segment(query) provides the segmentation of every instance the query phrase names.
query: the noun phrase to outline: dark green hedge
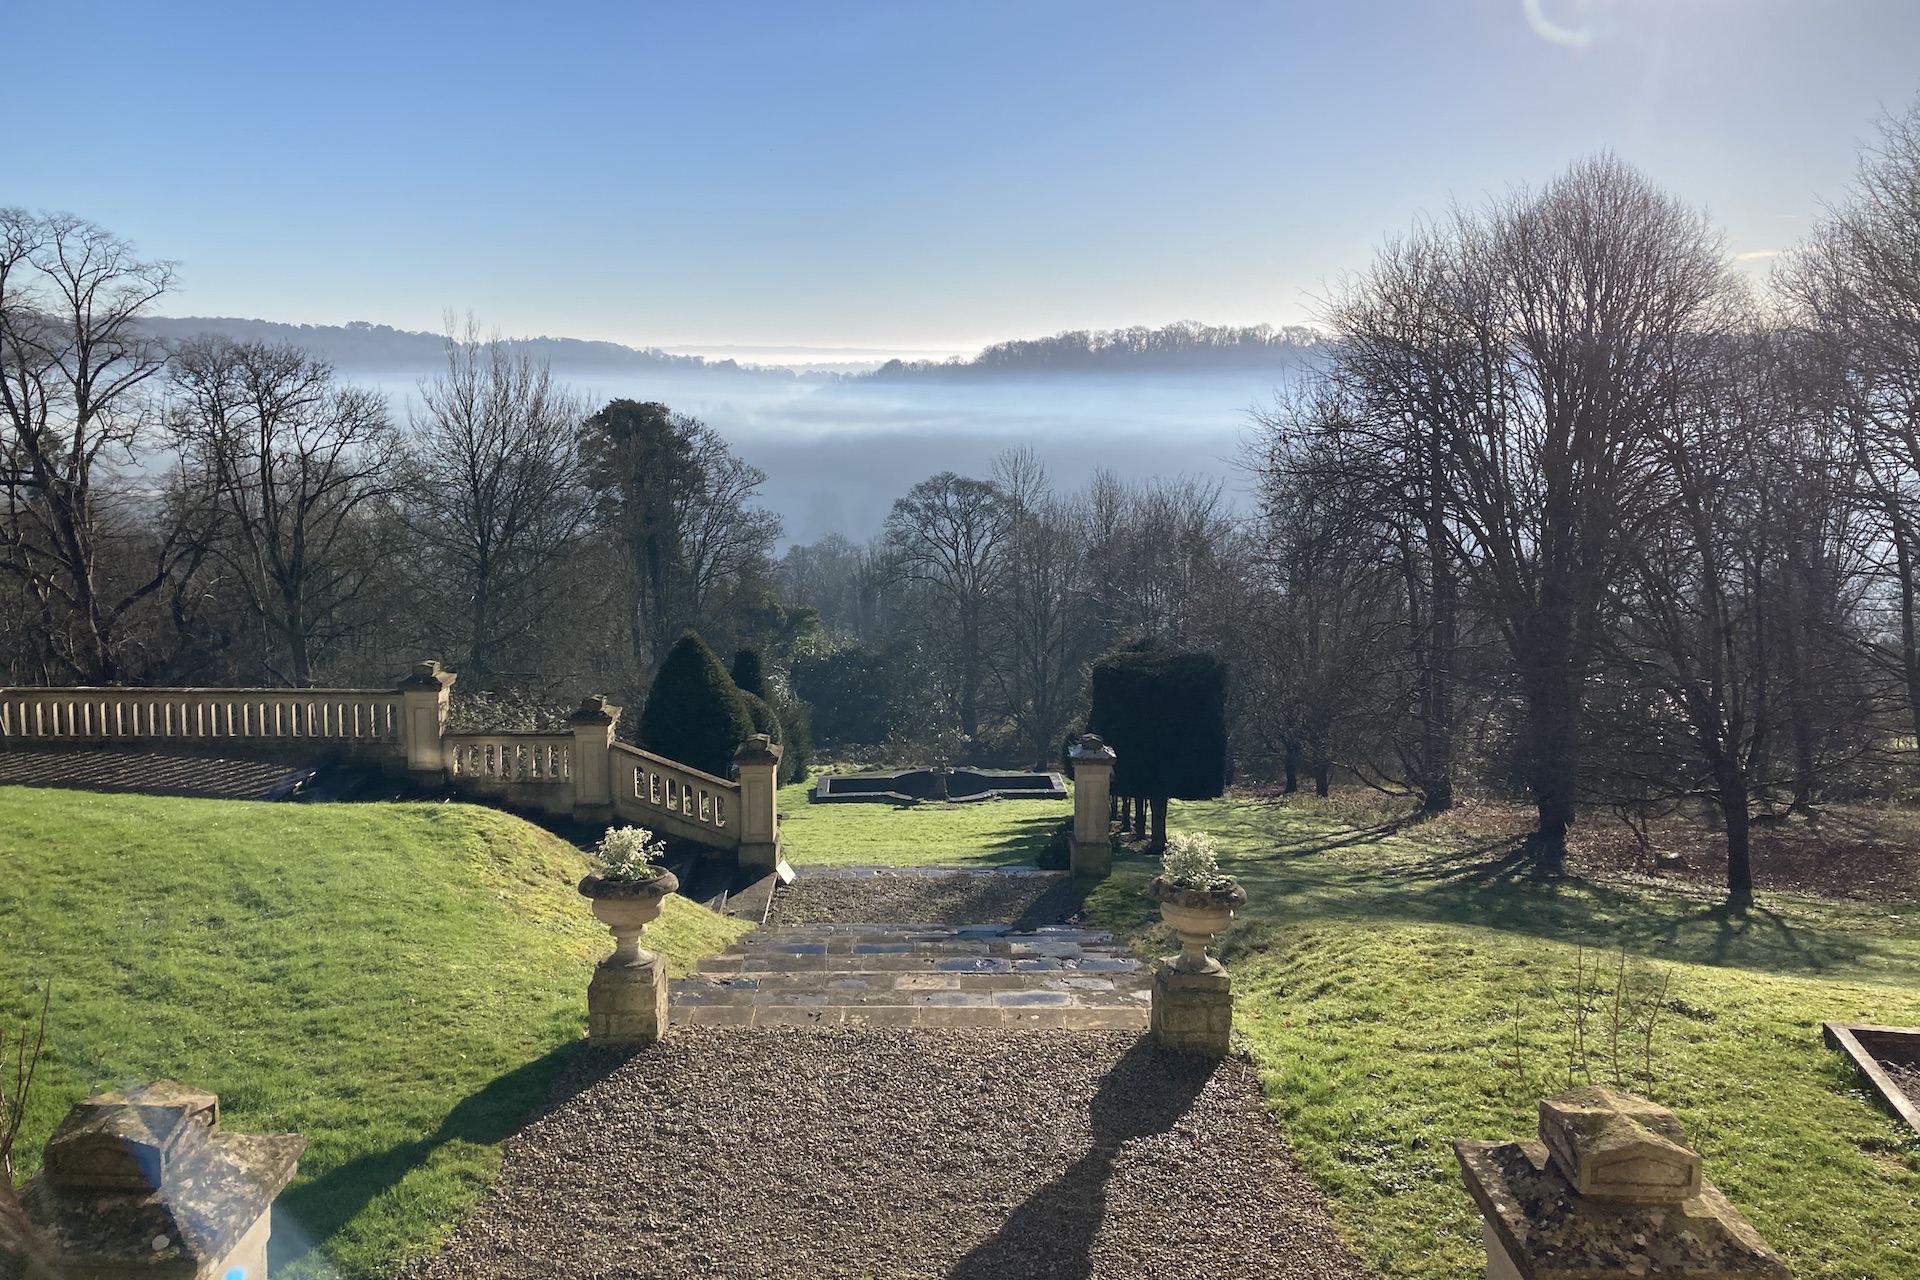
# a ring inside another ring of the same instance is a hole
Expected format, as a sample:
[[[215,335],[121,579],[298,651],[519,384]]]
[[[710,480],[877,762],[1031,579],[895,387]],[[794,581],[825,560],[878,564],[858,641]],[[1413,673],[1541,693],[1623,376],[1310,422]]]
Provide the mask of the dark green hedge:
[[[758,651],[752,648],[742,648],[736,653],[731,666],[731,677],[736,686],[744,693],[762,699],[769,698],[762,657]]]
[[[650,751],[689,766],[722,777],[728,776],[736,749],[755,730],[748,703],[714,653],[697,634],[689,631],[677,642],[659,668],[640,720],[640,744]]]
[[[1113,794],[1143,798],[1208,799],[1223,794],[1227,770],[1224,664],[1211,654],[1154,648],[1132,648],[1111,652],[1095,662],[1092,671],[1092,703],[1087,732],[1099,734],[1116,752]]]

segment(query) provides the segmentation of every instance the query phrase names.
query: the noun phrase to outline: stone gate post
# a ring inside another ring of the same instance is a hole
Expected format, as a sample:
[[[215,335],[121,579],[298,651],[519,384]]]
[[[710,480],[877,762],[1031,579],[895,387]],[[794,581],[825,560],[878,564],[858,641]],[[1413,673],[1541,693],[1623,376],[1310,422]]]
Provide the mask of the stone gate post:
[[[777,772],[783,749],[764,734],[755,734],[748,737],[733,757],[740,788],[739,836],[738,859],[741,866],[776,872],[781,864],[777,815]]]
[[[1099,736],[1090,734],[1082,737],[1070,753],[1074,766],[1074,825],[1070,865],[1075,874],[1107,875],[1112,868],[1112,847],[1110,833],[1110,788],[1116,754]]]
[[[1553,1277],[1695,1276],[1715,1280],[1788,1280],[1788,1268],[1702,1172],[1702,1164],[1673,1112],[1638,1096],[1604,1086],[1582,1086],[1540,1101],[1537,1142],[1456,1141],[1454,1145],[1466,1185],[1482,1214],[1488,1280],[1549,1280]]]
[[[614,816],[614,803],[611,752],[621,707],[610,703],[604,695],[594,695],[583,700],[579,708],[569,715],[567,722],[573,735],[571,768],[574,794],[572,812],[576,820],[598,824],[611,822]]]
[[[429,774],[436,783],[444,775],[445,763],[442,741],[447,723],[450,691],[457,679],[457,673],[444,670],[439,662],[428,660],[415,665],[413,672],[397,686],[402,700],[402,734],[407,772],[425,780]]]
[[[21,1206],[54,1257],[54,1274],[76,1280],[141,1275],[220,1280],[238,1275],[253,1280],[266,1277],[271,1204],[293,1177],[306,1140],[299,1135],[242,1135],[221,1130],[217,1095],[164,1079],[146,1085],[102,1094],[75,1105],[47,1142],[42,1165],[21,1191]]]

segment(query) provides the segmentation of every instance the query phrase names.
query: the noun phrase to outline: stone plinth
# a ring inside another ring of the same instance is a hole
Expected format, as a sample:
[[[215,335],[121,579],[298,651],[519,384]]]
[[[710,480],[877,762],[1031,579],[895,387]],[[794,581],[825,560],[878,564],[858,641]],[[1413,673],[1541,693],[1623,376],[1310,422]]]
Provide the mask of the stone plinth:
[[[1671,1112],[1636,1096],[1600,1086],[1559,1094],[1540,1103],[1540,1141],[1454,1143],[1465,1181],[1482,1214],[1488,1280],[1599,1280],[1607,1276],[1672,1276],[1695,1280],[1787,1280],[1787,1267],[1701,1172],[1700,1163]]]
[[[146,1086],[99,1095],[75,1106],[49,1140],[42,1167],[22,1189],[21,1204],[56,1258],[56,1274],[67,1280],[104,1280],[134,1275],[197,1280],[235,1276],[265,1280],[271,1203],[292,1178],[306,1141],[300,1135],[243,1135],[220,1132],[217,1097],[165,1079]]]
[[[611,958],[597,967],[588,991],[588,1039],[595,1046],[620,1045],[651,1045],[663,1037],[668,1025],[668,981],[661,956],[643,952],[636,959],[617,961]]]
[[[1176,967],[1175,958],[1166,958],[1156,969],[1151,990],[1151,1030],[1156,1043],[1165,1050],[1223,1056],[1228,1052],[1232,1023],[1231,977],[1221,966],[1205,972],[1187,972]]]

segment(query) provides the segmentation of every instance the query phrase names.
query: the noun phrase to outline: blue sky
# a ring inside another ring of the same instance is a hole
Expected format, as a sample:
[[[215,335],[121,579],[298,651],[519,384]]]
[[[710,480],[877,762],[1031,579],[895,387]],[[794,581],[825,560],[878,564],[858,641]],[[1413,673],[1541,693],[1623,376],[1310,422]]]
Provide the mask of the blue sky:
[[[76,211],[183,265],[171,312],[436,329],[445,309],[472,310],[500,329],[669,345],[723,343],[961,349],[1004,337],[1134,323],[1303,321],[1328,280],[1363,265],[1382,236],[1449,202],[1545,179],[1581,153],[1609,147],[1717,217],[1734,251],[1759,256],[1787,247],[1844,184],[1877,116],[1920,94],[1920,4],[1909,0],[1434,0],[1262,3],[516,4],[37,4],[8,0],[7,146],[0,203]]]

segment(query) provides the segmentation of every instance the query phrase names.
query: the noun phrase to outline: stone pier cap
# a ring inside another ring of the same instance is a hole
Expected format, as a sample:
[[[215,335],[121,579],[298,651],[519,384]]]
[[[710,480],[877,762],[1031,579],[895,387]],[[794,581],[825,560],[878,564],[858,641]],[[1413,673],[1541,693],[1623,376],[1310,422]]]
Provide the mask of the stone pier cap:
[[[1601,1280],[1616,1276],[1683,1277],[1688,1280],[1786,1280],[1787,1266],[1703,1174],[1700,1160],[1672,1112],[1633,1094],[1592,1085],[1557,1094],[1539,1103],[1539,1142],[1455,1141],[1454,1148],[1468,1189],[1483,1214],[1490,1251],[1497,1241],[1523,1280]]]
[[[55,1253],[76,1275],[200,1276],[209,1265],[230,1257],[267,1214],[274,1199],[291,1180],[307,1141],[300,1135],[245,1135],[220,1132],[217,1095],[164,1079],[142,1086],[102,1094],[75,1105],[46,1144],[42,1166],[22,1189],[22,1205]]]

